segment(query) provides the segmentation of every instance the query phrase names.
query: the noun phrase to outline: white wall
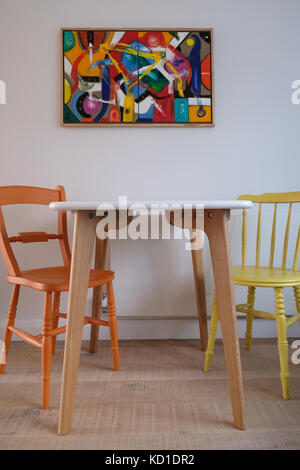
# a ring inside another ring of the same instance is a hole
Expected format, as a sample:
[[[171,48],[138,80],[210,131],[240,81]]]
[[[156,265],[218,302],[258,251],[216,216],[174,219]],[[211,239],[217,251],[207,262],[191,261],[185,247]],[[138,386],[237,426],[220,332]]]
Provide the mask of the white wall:
[[[300,106],[291,105],[291,81],[299,78],[300,3],[296,0],[185,0],[119,1],[81,0],[0,0],[0,78],[7,84],[7,105],[0,105],[0,125],[1,185],[17,184],[46,186],[65,185],[69,199],[88,199],[111,200],[125,193],[129,199],[234,199],[241,193],[258,193],[268,191],[289,191],[299,189],[299,128]],[[60,99],[60,27],[214,27],[216,128],[113,128],[62,128],[59,123]],[[112,266],[116,271],[116,289],[119,316],[195,316],[190,254],[184,251],[182,242],[152,241],[122,242],[113,243]],[[120,337],[196,337],[198,333],[196,320],[120,320]],[[50,230],[51,222],[47,209],[39,210],[37,217],[12,209],[7,219],[12,232],[37,228]],[[42,303],[41,294],[28,290],[22,294],[19,326],[31,325],[33,332],[40,324]],[[27,267],[58,263],[58,259],[41,245],[34,250],[33,246],[17,247],[18,253],[24,253],[22,265]],[[5,280],[6,270],[1,259],[0,273],[1,324],[4,324],[10,292]],[[233,216],[231,229],[233,261],[238,262],[240,251],[240,233],[237,217]],[[256,321],[255,332],[257,336],[274,336],[275,324]],[[211,305],[213,286],[209,257],[206,251],[208,305]],[[259,295],[260,307],[272,309],[273,294],[264,290]],[[293,311],[292,294],[287,293],[287,307]],[[240,302],[244,290],[238,288],[236,297]],[[295,336],[299,334],[298,325],[290,331]]]

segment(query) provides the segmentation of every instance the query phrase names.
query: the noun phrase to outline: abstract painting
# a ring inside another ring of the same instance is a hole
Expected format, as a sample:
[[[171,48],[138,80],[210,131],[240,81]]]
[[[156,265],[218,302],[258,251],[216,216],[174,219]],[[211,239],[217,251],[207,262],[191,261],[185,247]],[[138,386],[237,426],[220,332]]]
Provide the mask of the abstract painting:
[[[146,30],[62,29],[63,49],[63,125],[82,126],[126,125],[131,126],[210,126],[214,124],[213,88],[212,29],[184,30]]]

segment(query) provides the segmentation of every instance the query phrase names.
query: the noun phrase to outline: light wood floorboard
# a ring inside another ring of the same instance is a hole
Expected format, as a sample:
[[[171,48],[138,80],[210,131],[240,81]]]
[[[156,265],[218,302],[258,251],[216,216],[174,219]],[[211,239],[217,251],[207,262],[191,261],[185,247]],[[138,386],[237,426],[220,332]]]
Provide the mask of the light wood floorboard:
[[[281,390],[276,340],[254,340],[251,351],[244,350],[244,341],[240,340],[246,405],[247,431],[239,431],[233,427],[231,408],[222,344],[217,340],[211,373],[202,372],[204,354],[200,349],[199,340],[168,340],[164,341],[120,341],[120,371],[113,372],[110,342],[100,342],[98,352],[94,354],[88,353],[89,343],[84,341],[81,353],[72,432],[65,436],[57,436],[57,427],[63,353],[63,342],[57,342],[57,351],[52,360],[50,409],[41,410],[41,375],[40,351],[20,342],[12,342],[6,372],[0,378],[0,449],[168,449],[172,450],[189,449],[300,449],[300,367],[290,364],[291,380],[291,401],[281,399]]]

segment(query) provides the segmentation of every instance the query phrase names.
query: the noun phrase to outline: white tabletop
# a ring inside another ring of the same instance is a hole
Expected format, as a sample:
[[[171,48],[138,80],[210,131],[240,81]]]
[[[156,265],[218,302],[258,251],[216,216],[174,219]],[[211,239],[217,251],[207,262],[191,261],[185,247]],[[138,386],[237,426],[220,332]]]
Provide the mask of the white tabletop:
[[[135,210],[138,206],[149,210],[158,205],[160,206],[167,205],[170,209],[175,206],[179,206],[183,208],[221,209],[244,209],[251,208],[253,205],[251,201],[228,200],[215,200],[193,201],[162,201],[128,201],[126,208],[130,209],[134,205]],[[113,209],[116,210],[125,210],[124,204],[120,204],[120,201],[67,201],[65,202],[53,202],[49,204],[50,209],[57,210],[62,210],[73,211],[82,210],[84,211],[101,209],[105,208],[105,210]]]

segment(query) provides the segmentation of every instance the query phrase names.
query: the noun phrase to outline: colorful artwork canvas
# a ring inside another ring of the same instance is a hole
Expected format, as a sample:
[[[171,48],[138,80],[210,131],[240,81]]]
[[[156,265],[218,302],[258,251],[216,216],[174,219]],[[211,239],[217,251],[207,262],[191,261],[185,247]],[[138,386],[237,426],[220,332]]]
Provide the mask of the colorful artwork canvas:
[[[104,125],[155,126],[173,125],[178,126],[212,126],[214,122],[212,49],[212,30],[144,30],[63,29],[63,125],[106,126]]]

